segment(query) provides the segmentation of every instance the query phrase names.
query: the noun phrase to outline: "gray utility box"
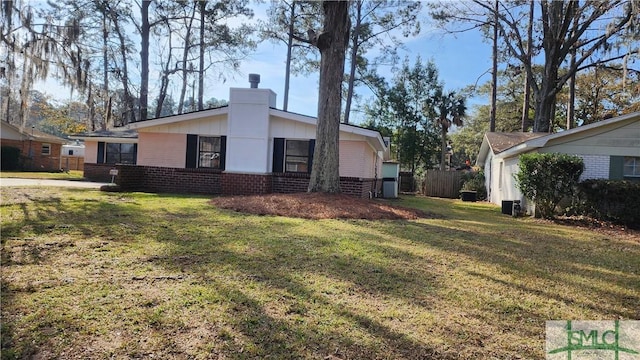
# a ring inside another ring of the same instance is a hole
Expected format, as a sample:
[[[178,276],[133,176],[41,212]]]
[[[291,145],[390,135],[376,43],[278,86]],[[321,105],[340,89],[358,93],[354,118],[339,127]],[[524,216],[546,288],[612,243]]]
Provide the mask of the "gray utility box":
[[[384,162],[382,168],[382,196],[385,198],[398,198],[399,178],[399,163],[395,162]]]

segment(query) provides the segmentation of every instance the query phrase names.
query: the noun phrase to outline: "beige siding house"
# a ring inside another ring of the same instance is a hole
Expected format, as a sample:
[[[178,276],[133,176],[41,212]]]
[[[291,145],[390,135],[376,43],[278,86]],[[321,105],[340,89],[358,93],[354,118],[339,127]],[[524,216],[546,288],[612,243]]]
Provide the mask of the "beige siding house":
[[[113,140],[85,135],[77,136],[86,142],[85,169],[100,169],[104,174],[114,167],[120,171],[116,182],[124,188],[160,192],[181,192],[223,194],[241,194],[306,191],[313,160],[317,118],[275,109],[276,95],[270,89],[247,88],[231,88],[229,105],[218,108],[132,123],[118,130],[122,133],[134,132],[136,137],[125,138],[115,130]],[[362,197],[376,195],[381,185],[382,161],[386,146],[379,132],[350,125],[340,124],[340,161],[339,170],[343,192]],[[127,164],[110,162],[109,149],[119,150],[115,144],[135,141],[135,159]]]
[[[518,172],[518,157],[522,154],[531,152],[548,153],[562,153],[580,156],[584,161],[585,170],[580,179],[621,179],[640,181],[640,111],[596,123],[553,134],[527,133],[487,133],[484,138],[476,164],[484,168],[489,201],[499,205],[506,200],[525,200],[515,184],[514,174]]]

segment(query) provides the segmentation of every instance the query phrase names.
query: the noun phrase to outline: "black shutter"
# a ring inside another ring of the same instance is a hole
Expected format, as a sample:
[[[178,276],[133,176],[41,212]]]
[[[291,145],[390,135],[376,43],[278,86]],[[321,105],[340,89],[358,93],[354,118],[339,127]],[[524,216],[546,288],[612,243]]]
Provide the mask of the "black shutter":
[[[136,142],[133,147],[133,163],[134,165],[137,164],[137,155],[138,145]]]
[[[187,134],[186,158],[185,167],[188,168],[197,168],[198,152],[198,136],[191,134]]]
[[[227,137],[225,136],[221,136],[220,145],[220,168],[221,170],[225,170],[226,160],[226,149]]]
[[[285,138],[274,138],[273,160],[272,169],[272,173],[283,173],[284,171],[283,164],[284,166],[285,144]]]
[[[99,164],[105,163],[105,143],[103,142],[98,142],[97,157],[97,158],[96,162]]]
[[[309,142],[309,156],[308,173],[311,173],[313,162],[314,153],[315,147],[315,139],[310,139]]]
[[[624,156],[610,156],[610,160],[609,177],[610,180],[620,180],[624,179]]]

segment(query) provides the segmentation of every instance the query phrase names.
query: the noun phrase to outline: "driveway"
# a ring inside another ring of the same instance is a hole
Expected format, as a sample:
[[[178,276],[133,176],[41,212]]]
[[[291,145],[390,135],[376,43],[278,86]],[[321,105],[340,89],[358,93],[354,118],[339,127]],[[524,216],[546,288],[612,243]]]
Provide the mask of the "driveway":
[[[104,185],[108,185],[108,183],[103,183],[83,181],[67,180],[34,179],[12,178],[0,178],[0,187],[13,187],[36,186],[47,186],[62,187],[85,188],[91,188],[98,189]]]

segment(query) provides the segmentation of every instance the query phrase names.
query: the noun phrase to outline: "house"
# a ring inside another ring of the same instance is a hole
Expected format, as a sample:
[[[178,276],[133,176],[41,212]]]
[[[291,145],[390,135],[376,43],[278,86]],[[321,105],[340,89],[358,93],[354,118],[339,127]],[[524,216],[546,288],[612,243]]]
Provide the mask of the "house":
[[[123,128],[108,132],[98,132],[75,136],[85,141],[85,177],[102,181],[112,168],[119,170],[116,181],[123,189],[156,192],[223,194],[289,193],[306,191],[313,161],[317,118],[275,109],[276,95],[272,90],[253,88],[231,88],[228,106],[132,123]],[[381,170],[385,144],[379,132],[351,125],[341,124],[339,136],[340,161],[339,168],[342,192],[356,196],[367,197],[376,194],[381,186]]]
[[[76,140],[76,143],[67,144],[62,146],[61,161],[61,166],[60,168],[66,171],[71,170],[84,170],[84,154],[85,146]]]
[[[539,133],[486,133],[480,149],[476,165],[484,167],[485,178],[489,201],[501,205],[502,201],[521,200],[526,201],[516,186],[514,176],[518,171],[519,155],[530,152],[549,153],[562,153],[576,155],[583,159],[585,166],[581,179],[621,179],[640,181],[640,111],[553,134]]]
[[[8,146],[16,148],[20,151],[21,162],[20,167],[25,170],[57,171],[60,170],[61,148],[66,140],[37,130],[33,128],[27,129],[10,124],[5,121],[0,121],[1,125],[0,130],[0,136],[2,147]]]

